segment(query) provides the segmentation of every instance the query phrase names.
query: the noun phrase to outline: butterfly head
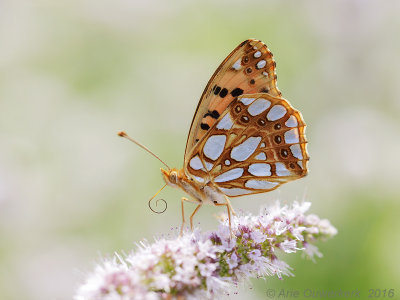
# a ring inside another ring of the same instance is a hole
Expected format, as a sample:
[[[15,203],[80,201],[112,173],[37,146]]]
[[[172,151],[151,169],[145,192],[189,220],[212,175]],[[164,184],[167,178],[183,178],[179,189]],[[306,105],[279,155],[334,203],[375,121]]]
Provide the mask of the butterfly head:
[[[164,181],[170,186],[175,187],[179,185],[179,172],[178,170],[174,168],[166,170],[165,170],[161,168],[161,172],[163,176]]]

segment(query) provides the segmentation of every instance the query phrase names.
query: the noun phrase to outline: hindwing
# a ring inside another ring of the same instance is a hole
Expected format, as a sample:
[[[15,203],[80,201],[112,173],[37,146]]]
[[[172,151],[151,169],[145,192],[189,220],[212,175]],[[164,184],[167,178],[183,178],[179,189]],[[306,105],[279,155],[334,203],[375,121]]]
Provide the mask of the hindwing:
[[[267,93],[245,94],[235,98],[223,112],[188,155],[187,162],[184,167],[186,174],[201,184],[212,182],[226,195],[233,196],[266,192],[277,188],[282,184],[302,177],[307,174],[307,163],[309,158],[306,147],[305,126],[301,113],[292,107],[287,100],[279,97],[274,97]]]

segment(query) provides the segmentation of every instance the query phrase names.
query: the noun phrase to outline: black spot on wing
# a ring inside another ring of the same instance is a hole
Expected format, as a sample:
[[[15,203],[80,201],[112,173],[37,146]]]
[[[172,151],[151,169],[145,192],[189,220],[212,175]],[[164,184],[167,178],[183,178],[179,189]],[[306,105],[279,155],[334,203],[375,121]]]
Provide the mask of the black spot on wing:
[[[288,151],[285,149],[281,149],[281,155],[283,158],[287,158],[288,156]]]
[[[214,90],[214,94],[216,95],[219,94],[220,90],[221,92],[221,87],[217,86],[216,86]]]
[[[211,127],[207,124],[203,123],[201,123],[200,127],[202,128],[200,129],[207,130]]]
[[[240,47],[244,45],[250,41],[248,40],[246,40],[242,42],[239,46]]]
[[[243,90],[239,88],[234,88],[236,89],[232,90],[230,94],[234,97],[235,97],[239,96],[243,94]]]
[[[208,111],[204,116],[205,117],[210,116],[215,119],[218,119],[220,115],[218,112],[219,111],[213,110],[212,112]]]
[[[228,94],[228,90],[225,88],[223,88],[219,94],[220,97],[223,98]]]

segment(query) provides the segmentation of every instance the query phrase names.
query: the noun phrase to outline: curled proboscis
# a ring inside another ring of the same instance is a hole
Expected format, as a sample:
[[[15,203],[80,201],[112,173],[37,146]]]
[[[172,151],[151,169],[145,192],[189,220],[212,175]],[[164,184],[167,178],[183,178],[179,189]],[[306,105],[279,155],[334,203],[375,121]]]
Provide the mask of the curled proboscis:
[[[154,213],[161,214],[165,212],[166,211],[168,206],[166,201],[163,199],[157,199],[156,202],[155,206],[157,207],[158,206],[158,202],[161,201],[165,204],[165,208],[161,211],[157,211],[151,207],[151,203],[153,199],[150,199],[148,203],[149,207]]]

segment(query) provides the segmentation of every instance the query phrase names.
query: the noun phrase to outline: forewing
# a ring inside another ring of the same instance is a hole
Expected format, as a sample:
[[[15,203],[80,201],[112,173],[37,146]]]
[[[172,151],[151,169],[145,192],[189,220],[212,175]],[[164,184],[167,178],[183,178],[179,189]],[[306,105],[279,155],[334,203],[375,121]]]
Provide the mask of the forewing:
[[[280,96],[281,94],[276,85],[275,63],[272,54],[265,44],[252,38],[241,43],[237,48],[233,50],[217,69],[208,83],[202,95],[195,113],[190,129],[185,152],[185,164],[186,164],[187,155],[202,138],[234,99],[242,94],[267,93],[273,96]]]
[[[302,177],[307,174],[307,164],[309,157],[306,149],[305,124],[299,111],[293,108],[286,99],[274,97],[266,93],[256,93],[258,94],[243,95],[234,99],[219,119],[210,129],[202,140],[197,144],[189,155],[189,163],[185,165],[185,169],[189,176],[201,182],[212,181],[224,193],[229,196],[238,196],[249,194],[266,192],[277,188],[282,184]]]

